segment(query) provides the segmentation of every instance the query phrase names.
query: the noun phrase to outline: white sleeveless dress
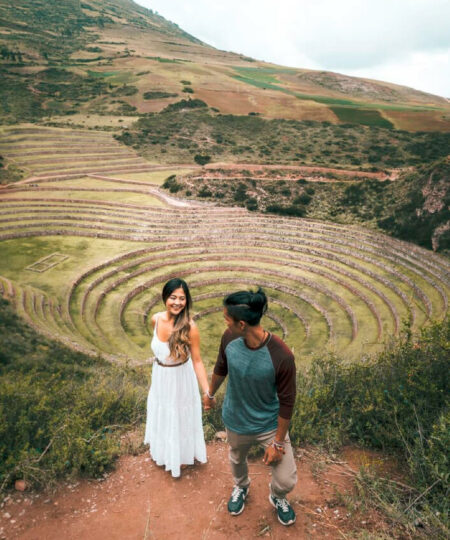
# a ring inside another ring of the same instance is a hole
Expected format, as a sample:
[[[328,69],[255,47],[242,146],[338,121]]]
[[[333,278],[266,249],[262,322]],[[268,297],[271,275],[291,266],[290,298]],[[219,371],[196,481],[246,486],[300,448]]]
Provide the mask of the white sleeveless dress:
[[[197,380],[191,358],[186,363],[177,366],[167,367],[154,362],[152,370],[152,379],[147,404],[147,417],[144,443],[149,444],[151,458],[160,466],[164,465],[166,470],[171,471],[172,477],[179,477],[181,464],[194,464],[194,459],[205,464],[207,460],[202,421],[202,412],[200,396]],[[169,357],[170,353],[168,343],[160,340],[157,333],[158,321],[159,316],[157,316],[151,344],[151,348],[158,361],[164,364],[174,363]]]

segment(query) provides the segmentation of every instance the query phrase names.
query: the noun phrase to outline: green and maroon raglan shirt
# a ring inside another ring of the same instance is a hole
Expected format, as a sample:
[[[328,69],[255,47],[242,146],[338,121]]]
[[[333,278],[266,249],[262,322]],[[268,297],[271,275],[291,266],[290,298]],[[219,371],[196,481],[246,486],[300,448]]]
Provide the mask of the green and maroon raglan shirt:
[[[229,329],[223,334],[214,373],[219,376],[228,376],[227,388],[222,410],[223,421],[228,429],[239,434],[252,434],[269,432],[277,428],[279,416],[286,419],[290,419],[292,415],[296,392],[296,373],[294,355],[284,342],[278,337],[270,333],[264,342],[256,349],[249,348],[242,337],[236,336]]]

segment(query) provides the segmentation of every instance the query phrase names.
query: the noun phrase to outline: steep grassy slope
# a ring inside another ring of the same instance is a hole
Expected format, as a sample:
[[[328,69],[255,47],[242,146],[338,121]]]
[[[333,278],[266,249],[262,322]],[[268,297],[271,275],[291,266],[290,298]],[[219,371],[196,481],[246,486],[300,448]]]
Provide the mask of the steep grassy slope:
[[[208,105],[228,114],[260,113],[270,118],[282,118],[384,126],[417,130],[450,130],[450,109],[445,99],[396,85],[354,78],[332,73],[282,67],[253,60],[242,55],[217,50],[203,43],[155,13],[127,0],[93,0],[61,2],[20,0],[12,6],[3,0],[0,4],[0,75],[5,82],[1,89],[0,119],[13,124],[18,120],[38,120],[48,116],[60,123],[65,123],[72,114],[82,115],[78,123],[88,123],[87,115],[100,114],[99,125],[108,124],[107,117],[121,115],[133,116],[157,111],[187,95],[204,100]]]

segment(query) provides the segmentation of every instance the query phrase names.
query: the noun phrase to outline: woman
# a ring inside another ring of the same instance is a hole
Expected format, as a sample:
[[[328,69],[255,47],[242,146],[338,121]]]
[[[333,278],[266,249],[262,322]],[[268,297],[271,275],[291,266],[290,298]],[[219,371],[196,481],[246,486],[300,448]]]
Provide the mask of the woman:
[[[154,331],[151,347],[156,358],[153,366],[151,387],[148,395],[146,429],[144,442],[150,445],[150,454],[154,461],[171,473],[173,477],[179,477],[182,465],[194,464],[194,459],[204,464],[207,458],[202,423],[201,401],[198,389],[197,380],[205,394],[208,390],[208,382],[206,372],[200,354],[200,341],[198,328],[190,317],[192,301],[188,286],[183,279],[173,278],[165,284],[161,294],[167,311],[155,314],[151,320]]]

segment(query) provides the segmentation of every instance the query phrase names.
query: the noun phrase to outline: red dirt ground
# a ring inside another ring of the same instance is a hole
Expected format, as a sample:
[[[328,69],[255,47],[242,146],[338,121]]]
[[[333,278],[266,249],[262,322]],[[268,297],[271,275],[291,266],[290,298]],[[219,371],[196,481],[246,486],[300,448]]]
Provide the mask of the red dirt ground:
[[[394,170],[389,175],[384,172],[372,172],[352,170],[315,166],[287,165],[277,164],[273,165],[261,164],[230,163],[222,162],[216,162],[205,165],[203,172],[204,173],[210,169],[236,170],[257,171],[261,172],[273,170],[283,170],[283,179],[288,179],[285,171],[292,171],[292,175],[299,174],[307,175],[313,173],[332,173],[339,177],[348,177],[355,178],[359,177],[372,178],[382,180],[388,179],[393,180],[398,176],[398,171]]]
[[[208,464],[183,469],[181,478],[176,479],[152,462],[147,452],[136,456],[123,456],[119,461],[115,471],[100,480],[85,480],[61,483],[53,493],[14,492],[5,499],[0,510],[0,539],[43,540],[106,540],[184,539],[189,540],[243,540],[261,537],[276,539],[353,539],[357,530],[380,528],[379,516],[349,513],[336,494],[348,492],[352,490],[352,476],[348,464],[340,461],[327,463],[324,457],[306,449],[297,450],[299,482],[289,498],[297,514],[297,521],[292,527],[284,527],[278,523],[274,510],[268,502],[269,469],[257,458],[250,463],[251,488],[243,514],[235,517],[228,515],[226,505],[233,484],[228,464],[228,447],[223,441],[208,444]],[[356,470],[361,463],[361,451],[348,452],[350,465]]]

